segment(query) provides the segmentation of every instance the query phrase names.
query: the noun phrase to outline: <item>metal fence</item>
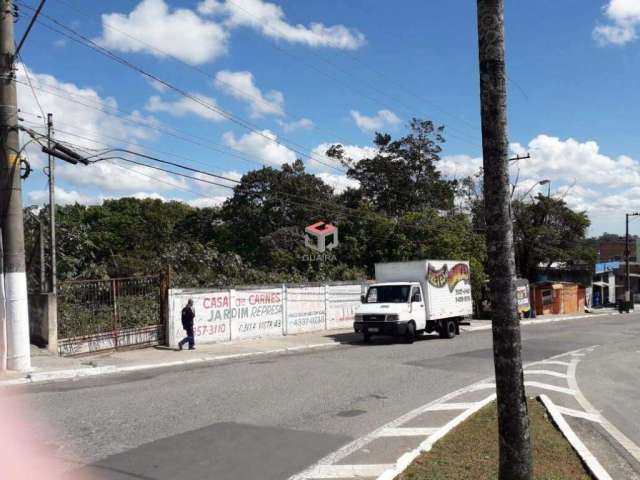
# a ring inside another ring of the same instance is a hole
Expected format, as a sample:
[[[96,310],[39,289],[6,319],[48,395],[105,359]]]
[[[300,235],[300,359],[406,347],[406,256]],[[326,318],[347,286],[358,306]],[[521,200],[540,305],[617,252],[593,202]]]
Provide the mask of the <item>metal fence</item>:
[[[77,354],[134,345],[158,343],[162,341],[163,332],[161,310],[161,285],[160,276],[146,276],[101,280],[85,280],[61,282],[58,287],[58,333],[60,354]]]

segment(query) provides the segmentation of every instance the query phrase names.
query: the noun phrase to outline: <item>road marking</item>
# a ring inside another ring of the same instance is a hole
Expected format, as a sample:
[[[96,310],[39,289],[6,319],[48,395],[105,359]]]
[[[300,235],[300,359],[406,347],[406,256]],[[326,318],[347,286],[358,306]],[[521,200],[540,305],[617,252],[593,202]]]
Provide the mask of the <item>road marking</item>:
[[[565,379],[569,377],[565,374],[553,371],[547,370],[524,370],[524,374],[535,375],[546,375]]]
[[[635,459],[635,460],[640,462],[640,447],[637,445],[616,427],[597,411],[581,392],[577,382],[576,373],[577,365],[580,359],[574,359],[569,368],[569,372],[568,385],[576,391],[575,397],[579,404],[589,413],[599,415],[601,420],[602,427],[628,451]]]
[[[463,403],[443,403],[431,406],[425,409],[425,412],[432,411],[437,411],[460,410],[466,410],[475,406],[478,402],[465,402]]]
[[[560,406],[556,405],[557,409],[561,414],[584,419],[592,421],[597,423],[601,423],[601,418],[599,414],[595,414]]]
[[[417,408],[393,420],[364,436],[356,439],[324,457],[306,469],[299,473],[290,476],[288,480],[304,480],[316,478],[339,478],[341,477],[320,477],[316,475],[318,468],[325,468],[336,464],[346,457],[363,448],[374,440],[383,436],[392,436],[384,433],[395,430],[405,430],[402,426],[427,411],[453,410],[452,405],[459,407],[465,405],[467,409],[455,417],[448,423],[430,435],[414,450],[408,452],[403,455],[383,473],[376,479],[381,480],[391,480],[404,471],[413,460],[421,453],[429,450],[433,444],[461,422],[496,398],[496,393],[492,394],[480,402],[454,403],[447,403],[455,398],[468,393],[486,389],[495,389],[494,377],[489,377],[450,393]],[[525,369],[541,363],[557,363],[569,367],[569,363],[554,360],[560,357],[568,355],[573,352],[566,352],[541,361],[530,362],[523,365]],[[526,386],[530,383],[534,386],[543,385],[551,389],[562,388],[536,382],[524,382]],[[565,394],[570,389],[562,389]],[[573,351],[578,352],[584,349],[578,349]],[[348,476],[343,478],[354,478]]]
[[[393,467],[393,464],[364,464],[360,465],[317,465],[314,470],[310,472],[308,478],[327,479],[354,478],[361,477],[376,477],[380,475],[385,471]]]
[[[525,381],[525,386],[534,387],[548,390],[569,395],[575,395],[576,391],[569,388],[561,387],[553,385],[540,382],[530,381]]]
[[[560,365],[568,367],[571,365],[569,364],[571,363],[557,360],[542,360],[544,361],[534,362],[537,364],[547,364]]]
[[[451,420],[436,433],[425,440],[415,449],[401,456],[392,467],[377,477],[377,480],[393,480],[410,465],[412,461],[416,459],[421,453],[430,451],[432,446],[449,432],[475,413],[496,399],[496,394],[491,394],[482,401],[473,403],[473,406]]]
[[[428,436],[434,434],[440,429],[436,427],[432,428],[429,427],[421,428],[399,427],[397,428],[389,428],[385,429],[378,433],[378,437],[392,437],[415,436]]]
[[[542,394],[540,398],[558,427],[591,471],[598,480],[612,480],[608,473],[573,431],[564,418],[556,406],[546,395]]]
[[[480,383],[472,386],[470,391],[476,391],[486,389],[495,389],[497,384],[493,383]]]

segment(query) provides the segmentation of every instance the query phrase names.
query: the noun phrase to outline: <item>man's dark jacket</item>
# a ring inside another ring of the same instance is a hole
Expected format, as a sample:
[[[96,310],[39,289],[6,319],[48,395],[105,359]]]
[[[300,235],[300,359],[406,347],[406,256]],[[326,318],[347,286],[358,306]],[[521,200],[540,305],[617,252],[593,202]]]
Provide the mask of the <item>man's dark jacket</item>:
[[[185,306],[182,310],[181,318],[182,322],[182,325],[185,330],[189,330],[193,328],[195,314],[194,309],[189,307],[190,306]]]

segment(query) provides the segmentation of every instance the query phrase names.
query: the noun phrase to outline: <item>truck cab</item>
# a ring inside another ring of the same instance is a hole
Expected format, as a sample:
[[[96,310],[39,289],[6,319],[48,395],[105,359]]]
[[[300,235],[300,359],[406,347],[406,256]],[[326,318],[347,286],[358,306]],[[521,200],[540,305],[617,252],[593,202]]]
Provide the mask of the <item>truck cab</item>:
[[[414,341],[417,332],[425,330],[426,326],[426,314],[423,291],[419,282],[391,282],[389,283],[377,283],[369,286],[366,293],[362,298],[362,304],[356,311],[354,326],[356,332],[361,332],[364,336],[365,341],[369,341],[373,334],[403,336],[409,341]]]
[[[417,260],[419,261],[380,263],[375,265],[376,283],[370,284],[361,299],[361,304],[356,311],[354,321],[354,332],[362,334],[365,342],[369,341],[373,335],[382,335],[403,336],[410,344],[414,341],[417,334],[424,332],[438,332],[442,338],[452,338],[459,333],[459,321],[472,314],[469,268],[468,262],[448,260]]]

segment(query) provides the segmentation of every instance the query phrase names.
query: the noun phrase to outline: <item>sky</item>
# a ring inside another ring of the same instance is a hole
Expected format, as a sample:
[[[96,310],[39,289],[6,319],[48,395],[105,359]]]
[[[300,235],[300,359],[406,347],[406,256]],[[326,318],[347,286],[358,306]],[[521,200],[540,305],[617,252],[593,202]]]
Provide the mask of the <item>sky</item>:
[[[342,167],[323,155],[329,145],[340,143],[355,161],[373,154],[372,139],[377,130],[403,136],[412,117],[428,119],[445,126],[446,142],[438,168],[449,179],[475,174],[482,165],[475,1],[468,0],[437,1],[329,0],[310,2],[287,0],[113,0],[104,3],[78,0],[48,0],[23,48],[17,74],[19,106],[24,125],[43,134],[46,113],[53,113],[55,137],[93,156],[108,148],[128,149],[214,173],[231,180],[203,177],[220,184],[203,183],[115,159],[84,166],[56,162],[57,203],[90,204],[124,196],[177,199],[198,207],[221,204],[244,172],[266,165],[276,167],[302,157],[308,169],[339,191],[353,184]],[[512,164],[512,179],[521,194],[541,192],[564,198],[572,208],[586,211],[592,222],[590,234],[624,233],[624,212],[640,211],[640,88],[640,1],[634,0],[505,0],[508,89],[508,129],[512,153],[532,157]],[[47,200],[45,158],[33,142],[24,150],[35,171],[23,184],[24,205],[39,205]],[[23,34],[37,0],[18,0],[17,40]],[[73,31],[121,57],[126,65],[73,40]],[[153,75],[154,79],[140,73],[139,68]]]

